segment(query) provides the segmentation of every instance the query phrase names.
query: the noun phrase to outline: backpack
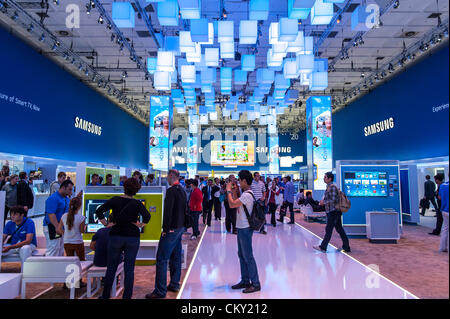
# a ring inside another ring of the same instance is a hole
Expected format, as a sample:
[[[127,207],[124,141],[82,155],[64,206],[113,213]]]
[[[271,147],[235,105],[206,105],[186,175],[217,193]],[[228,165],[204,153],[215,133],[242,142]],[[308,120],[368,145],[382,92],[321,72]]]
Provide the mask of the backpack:
[[[339,193],[339,203],[337,208],[343,213],[348,212],[351,207],[351,203],[349,199],[347,197],[342,191],[338,189]]]
[[[265,217],[265,211],[264,202],[259,199],[257,201],[252,192],[249,192],[252,196],[254,200],[253,207],[253,208],[250,215],[246,206],[244,204],[243,207],[249,223],[250,228],[257,231],[261,229],[261,228],[265,223],[266,222]]]

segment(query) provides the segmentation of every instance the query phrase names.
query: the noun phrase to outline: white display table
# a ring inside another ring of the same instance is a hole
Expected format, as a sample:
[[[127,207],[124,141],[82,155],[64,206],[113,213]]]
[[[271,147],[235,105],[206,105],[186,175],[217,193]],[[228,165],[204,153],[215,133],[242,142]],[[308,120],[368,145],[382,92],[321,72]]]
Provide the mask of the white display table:
[[[20,293],[22,274],[12,273],[0,273],[0,299],[13,299],[19,296],[21,294]]]
[[[366,230],[367,238],[371,241],[379,241],[387,242],[385,241],[395,242],[400,239],[400,234],[399,213],[394,211],[366,211]]]

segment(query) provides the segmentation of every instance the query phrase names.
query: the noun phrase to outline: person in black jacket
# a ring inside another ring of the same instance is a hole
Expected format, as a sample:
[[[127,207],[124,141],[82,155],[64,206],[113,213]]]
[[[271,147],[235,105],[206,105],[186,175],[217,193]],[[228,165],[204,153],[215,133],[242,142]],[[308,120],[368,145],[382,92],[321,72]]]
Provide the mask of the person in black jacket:
[[[214,181],[215,184],[213,186],[213,200],[214,212],[215,220],[220,220],[221,218],[221,205],[220,198],[219,200],[220,194],[221,186],[219,182],[219,178],[215,178]]]
[[[156,268],[155,287],[152,293],[146,295],[146,299],[157,299],[166,297],[167,290],[174,292],[178,292],[180,288],[182,253],[182,235],[185,231],[185,216],[187,212],[187,206],[186,193],[179,181],[179,171],[172,169],[169,170],[167,179],[170,186],[167,190],[164,201],[163,228],[158,247],[156,261]],[[170,283],[167,287],[167,267],[169,263],[170,273]]]
[[[203,194],[203,204],[202,202],[203,210],[203,224],[208,224],[206,225],[211,226],[212,212],[214,200],[214,192],[218,190],[213,184],[211,179],[208,179],[207,184],[206,186],[205,186],[201,189]]]
[[[107,268],[104,283],[104,288],[101,299],[109,299],[111,294],[111,290],[118,266],[121,261],[122,253],[124,257],[124,288],[123,299],[131,299],[133,291],[134,279],[134,270],[136,258],[140,244],[140,228],[144,227],[150,220],[151,216],[145,206],[139,200],[132,198],[140,190],[141,186],[138,180],[133,178],[128,178],[124,183],[124,196],[115,196],[99,207],[96,211],[97,219],[105,226],[109,225],[103,213],[113,210],[108,220],[113,224],[110,231],[107,252]]]
[[[422,208],[421,216],[425,216],[426,208],[428,205],[429,207],[429,202],[431,202],[437,212],[439,210],[435,200],[435,195],[436,187],[435,182],[431,181],[431,177],[427,174],[426,179],[426,180],[424,184],[424,194],[425,204]]]
[[[19,179],[20,179],[17,185],[17,205],[23,206],[26,212],[25,216],[26,218],[27,214],[28,210],[32,208],[34,203],[34,198],[33,193],[27,182],[27,176],[26,172],[20,172],[19,175]]]

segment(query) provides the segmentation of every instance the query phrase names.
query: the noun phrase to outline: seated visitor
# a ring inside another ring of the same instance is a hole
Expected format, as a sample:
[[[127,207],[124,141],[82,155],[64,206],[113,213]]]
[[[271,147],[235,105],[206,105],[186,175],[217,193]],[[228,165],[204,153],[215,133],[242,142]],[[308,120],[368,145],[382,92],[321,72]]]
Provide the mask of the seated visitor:
[[[95,251],[94,260],[94,266],[101,267],[107,267],[108,246],[109,238],[110,231],[113,224],[108,221],[108,226],[101,228],[96,232],[92,238],[90,245],[91,250]]]
[[[31,256],[37,245],[35,225],[33,220],[25,216],[26,214],[25,209],[21,206],[13,206],[10,210],[11,221],[6,224],[3,235],[3,244],[2,255],[7,256],[16,255],[20,257],[22,264],[29,257]]]

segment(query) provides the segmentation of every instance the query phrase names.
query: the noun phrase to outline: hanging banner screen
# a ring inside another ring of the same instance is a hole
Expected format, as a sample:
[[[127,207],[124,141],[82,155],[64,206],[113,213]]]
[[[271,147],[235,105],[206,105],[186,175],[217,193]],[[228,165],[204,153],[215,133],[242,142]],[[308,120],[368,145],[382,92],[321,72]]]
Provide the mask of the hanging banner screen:
[[[279,145],[279,137],[277,136],[269,136],[269,174],[279,174]]]
[[[150,100],[150,120],[149,127],[150,131],[149,138],[149,162],[150,166],[153,170],[168,171],[169,165],[169,139],[172,116],[170,98],[167,96],[152,96]]]
[[[323,177],[326,172],[332,171],[332,122],[331,101],[331,97],[327,96],[313,96],[308,99],[306,108],[307,116],[307,135],[308,141],[307,145],[308,159],[308,167],[312,170],[314,182],[314,190],[326,190],[326,185],[323,180]]]

